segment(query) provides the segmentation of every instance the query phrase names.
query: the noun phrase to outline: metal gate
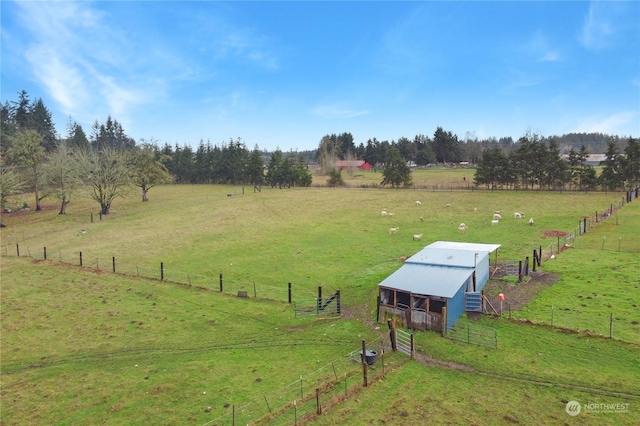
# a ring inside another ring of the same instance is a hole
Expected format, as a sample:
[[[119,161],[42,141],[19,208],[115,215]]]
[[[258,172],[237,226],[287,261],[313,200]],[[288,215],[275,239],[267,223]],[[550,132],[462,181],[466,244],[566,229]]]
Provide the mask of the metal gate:
[[[446,337],[450,339],[472,344],[493,348],[497,348],[497,332],[495,328],[483,326],[469,322],[459,321],[447,332]]]
[[[406,331],[400,329],[396,329],[395,338],[396,336],[396,349],[409,355],[412,356],[412,345],[413,343],[412,334]]]

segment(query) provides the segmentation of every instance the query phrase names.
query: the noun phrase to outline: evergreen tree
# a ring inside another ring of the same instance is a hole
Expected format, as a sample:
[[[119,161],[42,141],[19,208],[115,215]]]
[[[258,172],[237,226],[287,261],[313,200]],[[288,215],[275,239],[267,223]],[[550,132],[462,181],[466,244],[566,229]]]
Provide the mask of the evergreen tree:
[[[256,145],[250,155],[248,161],[246,171],[247,178],[248,182],[259,190],[264,182],[265,178],[264,173],[264,164],[261,153]]]
[[[67,125],[67,143],[68,147],[72,149],[77,148],[86,150],[90,147],[88,139],[83,129],[77,122],[73,121],[70,116]]]
[[[51,113],[43,103],[42,99],[38,98],[33,104],[30,109],[30,114],[31,118],[30,121],[33,129],[37,131],[42,137],[42,144],[47,152],[52,152],[56,149],[57,143],[57,136]]]
[[[614,139],[610,139],[605,154],[607,159],[599,164],[604,167],[598,180],[600,185],[609,190],[613,191],[622,188],[624,184],[624,180],[623,159],[619,152],[617,144]]]
[[[627,189],[637,189],[640,185],[640,140],[630,137],[627,142],[627,146],[624,151],[625,156],[623,173],[625,178]]]
[[[503,172],[506,167],[507,159],[498,146],[484,150],[481,158],[478,162],[474,178],[474,184],[477,186],[484,185],[493,190],[503,183]]]
[[[402,157],[396,147],[391,147],[388,151],[385,161],[383,173],[383,180],[381,181],[381,185],[389,184],[393,187],[398,187],[401,185],[407,186],[411,185],[411,170]]]

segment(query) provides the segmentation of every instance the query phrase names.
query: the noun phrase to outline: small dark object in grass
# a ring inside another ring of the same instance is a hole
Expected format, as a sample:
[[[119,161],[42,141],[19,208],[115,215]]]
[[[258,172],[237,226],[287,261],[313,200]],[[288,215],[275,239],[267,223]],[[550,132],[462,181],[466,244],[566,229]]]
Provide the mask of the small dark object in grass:
[[[229,408],[230,406],[230,404],[229,403],[225,403],[224,406],[224,408]]]
[[[262,382],[262,378],[259,377],[255,379],[255,382],[259,383]]]
[[[637,325],[640,323],[637,321],[631,321],[631,324],[633,325]]]

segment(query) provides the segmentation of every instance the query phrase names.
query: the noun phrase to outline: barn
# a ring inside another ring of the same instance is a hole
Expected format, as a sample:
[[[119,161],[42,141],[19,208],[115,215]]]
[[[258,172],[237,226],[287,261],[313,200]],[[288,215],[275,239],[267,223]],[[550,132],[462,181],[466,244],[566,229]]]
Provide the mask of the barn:
[[[378,318],[386,319],[395,318],[404,326],[411,329],[444,331],[450,329],[465,311],[477,311],[481,309],[481,293],[490,276],[490,256],[494,251],[497,259],[498,244],[485,244],[438,241],[425,247],[420,251],[406,260],[403,266],[379,283]]]
[[[372,165],[362,160],[340,160],[336,162],[336,168],[339,170],[350,170],[348,169],[357,170],[370,170]]]

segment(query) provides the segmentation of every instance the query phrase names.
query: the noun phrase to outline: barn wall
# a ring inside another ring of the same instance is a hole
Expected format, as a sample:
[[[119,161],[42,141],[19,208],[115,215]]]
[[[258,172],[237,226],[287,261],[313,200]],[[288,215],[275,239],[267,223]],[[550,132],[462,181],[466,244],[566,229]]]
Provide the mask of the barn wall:
[[[452,298],[448,299],[447,308],[447,331],[453,326],[460,316],[464,313],[465,309],[464,304],[464,295],[468,282],[459,288],[457,292]]]
[[[481,292],[484,287],[489,279],[489,264],[490,260],[489,255],[484,255],[483,257],[479,257],[477,261],[476,268],[476,291]]]

